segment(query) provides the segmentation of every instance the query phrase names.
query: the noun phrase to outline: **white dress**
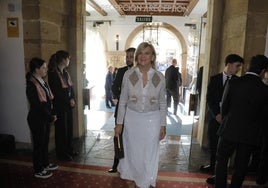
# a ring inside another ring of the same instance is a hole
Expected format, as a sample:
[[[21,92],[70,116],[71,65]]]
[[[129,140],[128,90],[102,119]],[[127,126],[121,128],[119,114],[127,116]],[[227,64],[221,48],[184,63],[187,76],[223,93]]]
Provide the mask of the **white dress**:
[[[136,185],[141,188],[147,188],[151,185],[155,187],[156,183],[158,169],[159,155],[159,148],[160,122],[160,111],[138,112],[127,108],[124,120],[123,143],[125,155],[124,159],[120,159],[118,170],[122,179],[126,179],[135,181]],[[142,93],[144,96],[148,94],[148,84],[142,89]]]

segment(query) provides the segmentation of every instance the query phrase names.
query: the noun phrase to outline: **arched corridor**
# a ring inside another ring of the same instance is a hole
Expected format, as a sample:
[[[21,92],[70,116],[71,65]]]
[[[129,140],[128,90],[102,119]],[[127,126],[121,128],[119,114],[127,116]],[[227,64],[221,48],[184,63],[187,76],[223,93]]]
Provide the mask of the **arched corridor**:
[[[1,59],[0,68],[0,103],[3,110],[0,114],[1,123],[0,133],[14,135],[16,147],[16,151],[9,155],[3,156],[11,159],[16,158],[25,158],[30,161],[30,152],[32,148],[31,134],[27,122],[27,114],[29,106],[25,92],[25,75],[29,70],[29,61],[34,57],[39,57],[48,62],[51,55],[60,49],[67,50],[71,56],[71,62],[68,68],[74,84],[74,91],[76,95],[76,106],[73,110],[74,120],[74,140],[80,154],[73,162],[79,164],[90,164],[108,168],[112,165],[113,151],[112,140],[113,134],[112,130],[114,109],[106,109],[104,105],[104,83],[108,66],[121,67],[125,65],[125,49],[131,46],[135,46],[143,40],[152,40],[156,45],[158,52],[159,68],[163,71],[165,66],[170,63],[171,58],[177,58],[182,72],[184,88],[181,93],[184,99],[179,106],[182,111],[178,117],[168,116],[168,122],[172,131],[182,131],[180,135],[168,135],[161,145],[161,171],[199,172],[199,166],[208,160],[208,151],[207,126],[205,116],[207,111],[206,100],[206,93],[209,77],[223,71],[225,54],[234,53],[240,54],[245,60],[245,65],[240,73],[241,75],[245,74],[250,58],[256,54],[263,54],[268,55],[267,24],[268,17],[267,0],[244,0],[228,1],[200,0],[174,1],[162,0],[151,1],[115,0],[106,1],[100,0],[90,0],[72,1],[68,0],[50,1],[0,0],[0,22],[2,27],[0,34],[0,55]],[[196,77],[197,69],[203,65],[202,95],[198,102],[198,118],[189,113],[192,106],[191,96],[195,94],[195,89],[189,87]],[[157,32],[148,30],[147,35],[143,33],[144,26],[148,22],[138,22],[144,18],[152,20],[148,23],[163,23]],[[55,146],[54,126],[51,130],[49,148],[51,152],[51,159],[55,160],[54,152]],[[138,10],[125,9],[130,5]],[[1,172],[7,170],[6,166],[1,166]],[[91,103],[90,106],[86,105],[85,98],[87,98],[87,103]],[[157,10],[162,7],[166,9]],[[145,11],[141,9],[147,7]],[[191,127],[190,132],[187,128]],[[156,9],[154,5],[158,5]]]

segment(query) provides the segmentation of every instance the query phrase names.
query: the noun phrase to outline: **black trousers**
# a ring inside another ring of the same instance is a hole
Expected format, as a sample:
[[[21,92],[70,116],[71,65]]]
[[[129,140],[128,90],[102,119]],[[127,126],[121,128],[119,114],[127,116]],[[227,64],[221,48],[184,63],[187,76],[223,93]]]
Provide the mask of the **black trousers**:
[[[67,156],[65,155],[71,154],[73,151],[72,143],[73,137],[73,121],[72,108],[68,107],[68,108],[60,110],[57,111],[57,119],[54,124],[55,124],[55,138],[56,152],[57,158],[63,158]]]
[[[36,173],[41,172],[44,168],[46,166],[49,164],[48,153],[49,136],[50,130],[50,123],[45,122],[40,120],[40,118],[32,117],[34,116],[29,115],[27,120],[29,125],[32,137],[33,149],[33,153],[32,157],[33,163],[34,172]]]
[[[112,169],[117,169],[119,163],[119,159],[115,156],[114,155],[114,160],[113,164]]]
[[[233,153],[236,152],[235,156],[234,169],[231,182],[229,188],[239,188],[241,187],[247,172],[248,165],[252,152],[255,148],[256,147],[250,145],[241,143],[237,143],[221,138],[219,140],[217,154],[216,171],[216,175],[215,188],[226,188],[227,184],[227,176],[228,162]]]
[[[266,134],[265,136],[263,136],[262,142],[262,146],[260,156],[260,160],[258,165],[257,176],[259,178],[263,178],[267,180],[268,180],[268,138]]]
[[[178,91],[180,90],[176,89],[172,90],[168,89],[166,91],[167,102],[167,106],[170,107],[171,105],[171,96],[173,99],[173,106],[174,110],[173,108],[173,113],[176,114],[177,112],[177,108],[179,101],[179,93]]]
[[[213,168],[215,165],[216,159],[216,155],[218,143],[219,138],[217,134],[218,128],[219,130],[220,125],[216,120],[215,118],[211,118],[209,121],[208,126],[208,136],[209,140],[210,154],[210,164]]]

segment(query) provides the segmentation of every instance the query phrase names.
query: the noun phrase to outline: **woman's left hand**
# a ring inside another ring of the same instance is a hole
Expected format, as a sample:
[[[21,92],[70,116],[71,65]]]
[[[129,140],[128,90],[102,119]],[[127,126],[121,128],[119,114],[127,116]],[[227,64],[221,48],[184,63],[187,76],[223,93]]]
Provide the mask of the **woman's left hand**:
[[[164,138],[166,134],[166,126],[161,126],[160,131],[160,135],[159,140],[165,139]]]
[[[117,124],[114,129],[115,133],[115,137],[119,137],[119,136],[122,132],[122,124]]]

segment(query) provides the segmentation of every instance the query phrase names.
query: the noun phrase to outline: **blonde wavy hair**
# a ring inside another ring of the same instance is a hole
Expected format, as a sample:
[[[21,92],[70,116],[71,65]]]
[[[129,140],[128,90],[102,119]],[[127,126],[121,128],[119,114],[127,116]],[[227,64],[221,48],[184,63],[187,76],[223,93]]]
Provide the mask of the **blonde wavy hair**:
[[[143,42],[139,44],[135,52],[134,58],[135,66],[139,65],[138,64],[138,60],[137,62],[138,56],[139,55],[140,55],[142,50],[143,50],[148,47],[150,47],[154,56],[154,58],[151,62],[152,68],[154,68],[155,70],[156,64],[155,66],[156,62],[155,63],[156,59],[156,52],[154,47],[151,43],[145,42]]]

